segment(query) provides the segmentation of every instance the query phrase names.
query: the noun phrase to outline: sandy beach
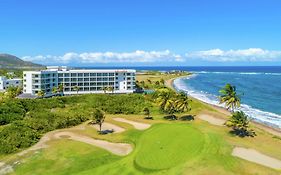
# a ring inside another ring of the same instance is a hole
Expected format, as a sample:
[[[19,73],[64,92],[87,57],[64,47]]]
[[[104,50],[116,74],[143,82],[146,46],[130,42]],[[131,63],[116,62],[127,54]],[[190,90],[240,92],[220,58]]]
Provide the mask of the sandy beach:
[[[278,130],[280,129],[270,127],[264,124],[259,123],[252,121],[252,125],[271,134],[276,136],[281,137],[281,130]],[[209,104],[204,102],[199,99],[196,98],[198,100],[205,104],[206,104],[214,109],[219,112],[227,116],[229,116],[232,114],[229,111],[224,108],[217,106]],[[175,79],[179,78],[181,77],[177,77],[177,78],[170,79],[165,82],[165,85],[170,88],[174,90],[177,90],[175,89],[173,84]],[[194,97],[190,97],[194,99],[195,99]],[[219,116],[218,118],[220,118]]]

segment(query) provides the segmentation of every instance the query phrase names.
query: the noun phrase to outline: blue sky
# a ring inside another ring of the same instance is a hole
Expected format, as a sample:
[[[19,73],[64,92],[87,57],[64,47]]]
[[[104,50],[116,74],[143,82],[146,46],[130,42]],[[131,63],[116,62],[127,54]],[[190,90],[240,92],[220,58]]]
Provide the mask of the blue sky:
[[[84,0],[4,0],[0,0],[0,52],[13,54],[24,59],[44,64],[77,65],[86,66],[107,65],[133,65],[185,65],[189,66],[198,65],[281,65],[281,0],[275,0],[195,0]]]

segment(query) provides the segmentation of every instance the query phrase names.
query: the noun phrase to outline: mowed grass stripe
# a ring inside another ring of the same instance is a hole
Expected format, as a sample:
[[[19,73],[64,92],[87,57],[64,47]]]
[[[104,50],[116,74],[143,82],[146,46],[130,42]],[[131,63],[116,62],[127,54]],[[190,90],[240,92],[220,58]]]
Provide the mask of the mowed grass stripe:
[[[137,165],[143,168],[148,169],[167,169],[175,166],[197,157],[203,149],[205,141],[204,140],[204,135],[198,130],[192,127],[187,124],[160,124],[155,126],[143,134],[138,143],[138,151],[135,159]]]

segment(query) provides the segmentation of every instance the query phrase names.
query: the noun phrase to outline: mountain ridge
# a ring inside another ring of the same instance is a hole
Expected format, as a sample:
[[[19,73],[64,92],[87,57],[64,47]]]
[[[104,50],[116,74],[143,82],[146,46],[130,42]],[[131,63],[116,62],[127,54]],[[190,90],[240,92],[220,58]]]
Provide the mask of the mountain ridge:
[[[4,53],[0,53],[0,68],[7,68],[22,69],[33,68],[41,68],[45,66],[38,64],[27,61],[25,61],[13,55]]]

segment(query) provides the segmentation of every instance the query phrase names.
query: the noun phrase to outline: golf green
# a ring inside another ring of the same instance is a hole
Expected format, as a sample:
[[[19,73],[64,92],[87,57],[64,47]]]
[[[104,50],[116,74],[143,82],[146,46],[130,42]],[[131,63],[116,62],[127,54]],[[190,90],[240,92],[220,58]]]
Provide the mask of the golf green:
[[[143,134],[138,143],[138,151],[136,155],[135,161],[137,165],[143,168],[148,169],[160,170],[161,169],[167,169],[193,159],[200,155],[200,151],[203,149],[204,143],[204,134],[198,130],[192,127],[187,124],[160,124],[153,127],[149,130]]]

